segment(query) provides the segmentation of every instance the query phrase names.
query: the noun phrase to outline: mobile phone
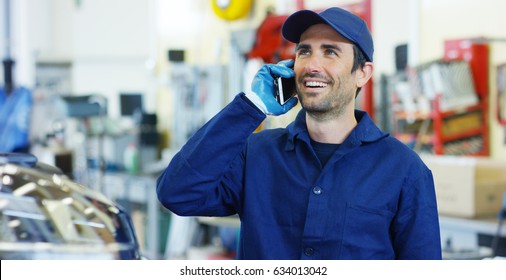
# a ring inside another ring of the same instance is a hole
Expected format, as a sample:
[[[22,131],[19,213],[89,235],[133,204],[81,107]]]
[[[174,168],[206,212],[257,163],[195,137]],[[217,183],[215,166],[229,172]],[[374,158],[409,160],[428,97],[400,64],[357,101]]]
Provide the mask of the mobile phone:
[[[276,100],[277,100],[279,104],[283,105],[284,104],[291,98],[295,95],[296,91],[295,83],[295,79],[294,77],[288,78],[278,77],[274,79],[275,83],[276,95]]]

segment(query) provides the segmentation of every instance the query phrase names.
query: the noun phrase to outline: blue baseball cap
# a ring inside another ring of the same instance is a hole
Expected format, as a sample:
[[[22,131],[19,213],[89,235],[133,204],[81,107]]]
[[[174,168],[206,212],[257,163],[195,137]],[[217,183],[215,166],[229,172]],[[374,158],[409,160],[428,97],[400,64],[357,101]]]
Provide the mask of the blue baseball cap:
[[[372,62],[374,49],[372,37],[365,21],[352,13],[340,8],[334,7],[319,13],[309,10],[301,10],[294,13],[287,18],[282,27],[282,31],[283,37],[287,40],[295,43],[299,43],[301,34],[311,26],[315,24],[324,23],[330,26],[344,37],[358,46],[362,51],[368,61]]]

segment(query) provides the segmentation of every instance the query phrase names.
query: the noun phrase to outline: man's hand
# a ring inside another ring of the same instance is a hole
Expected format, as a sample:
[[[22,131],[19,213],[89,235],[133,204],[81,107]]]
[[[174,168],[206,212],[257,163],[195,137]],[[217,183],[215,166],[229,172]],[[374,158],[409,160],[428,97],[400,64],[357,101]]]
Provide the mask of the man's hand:
[[[266,64],[259,70],[253,80],[251,87],[251,92],[246,92],[246,97],[252,101],[261,111],[268,115],[281,115],[287,112],[295,106],[298,102],[296,98],[292,98],[283,105],[280,105],[275,98],[274,77],[280,77],[289,78],[295,75],[292,68],[294,64],[294,60],[286,60],[278,62],[277,64]]]

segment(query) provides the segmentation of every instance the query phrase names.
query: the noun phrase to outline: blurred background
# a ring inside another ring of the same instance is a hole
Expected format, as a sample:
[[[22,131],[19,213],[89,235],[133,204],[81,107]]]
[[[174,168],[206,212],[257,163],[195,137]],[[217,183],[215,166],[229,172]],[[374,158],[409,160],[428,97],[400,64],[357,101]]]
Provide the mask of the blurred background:
[[[506,18],[506,2],[494,0],[228,0],[144,0],[0,0],[0,54],[3,62],[0,95],[0,153],[18,152],[34,154],[40,162],[58,167],[70,179],[104,195],[125,209],[131,217],[142,256],[151,259],[234,259],[239,223],[237,217],[217,218],[181,218],[160,207],[155,194],[155,181],[172,157],[193,133],[222,108],[238,93],[249,88],[252,77],[262,65],[294,57],[294,45],[282,39],[280,29],[286,16],[300,9],[322,10],[334,6],[342,7],[362,17],[368,24],[375,42],[374,76],[358,97],[358,108],[369,112],[378,125],[418,152],[434,173],[440,216],[444,257],[448,259],[480,259],[506,256],[506,230],[502,220],[506,214]],[[285,126],[293,119],[295,111],[285,116],[267,119],[259,129]]]

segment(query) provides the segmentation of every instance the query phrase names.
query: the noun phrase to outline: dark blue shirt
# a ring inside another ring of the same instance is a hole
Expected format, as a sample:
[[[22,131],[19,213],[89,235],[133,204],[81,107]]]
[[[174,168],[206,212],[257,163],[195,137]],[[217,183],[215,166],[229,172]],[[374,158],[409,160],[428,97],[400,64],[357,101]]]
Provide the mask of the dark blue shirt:
[[[175,156],[165,171],[158,179],[157,190],[160,202],[171,211],[181,216],[225,216],[237,213],[242,221],[238,254],[239,259],[441,259],[441,248],[437,208],[432,173],[414,152],[396,139],[380,131],[365,112],[356,111],[357,126],[323,167],[312,147],[305,120],[305,111],[301,110],[293,123],[286,128],[267,130],[252,134],[266,117],[240,95],[198,131]]]
[[[311,139],[311,144],[314,151],[317,156],[322,164],[323,165],[325,165],[335,152],[339,146],[339,144],[326,143],[322,143],[315,141]]]

